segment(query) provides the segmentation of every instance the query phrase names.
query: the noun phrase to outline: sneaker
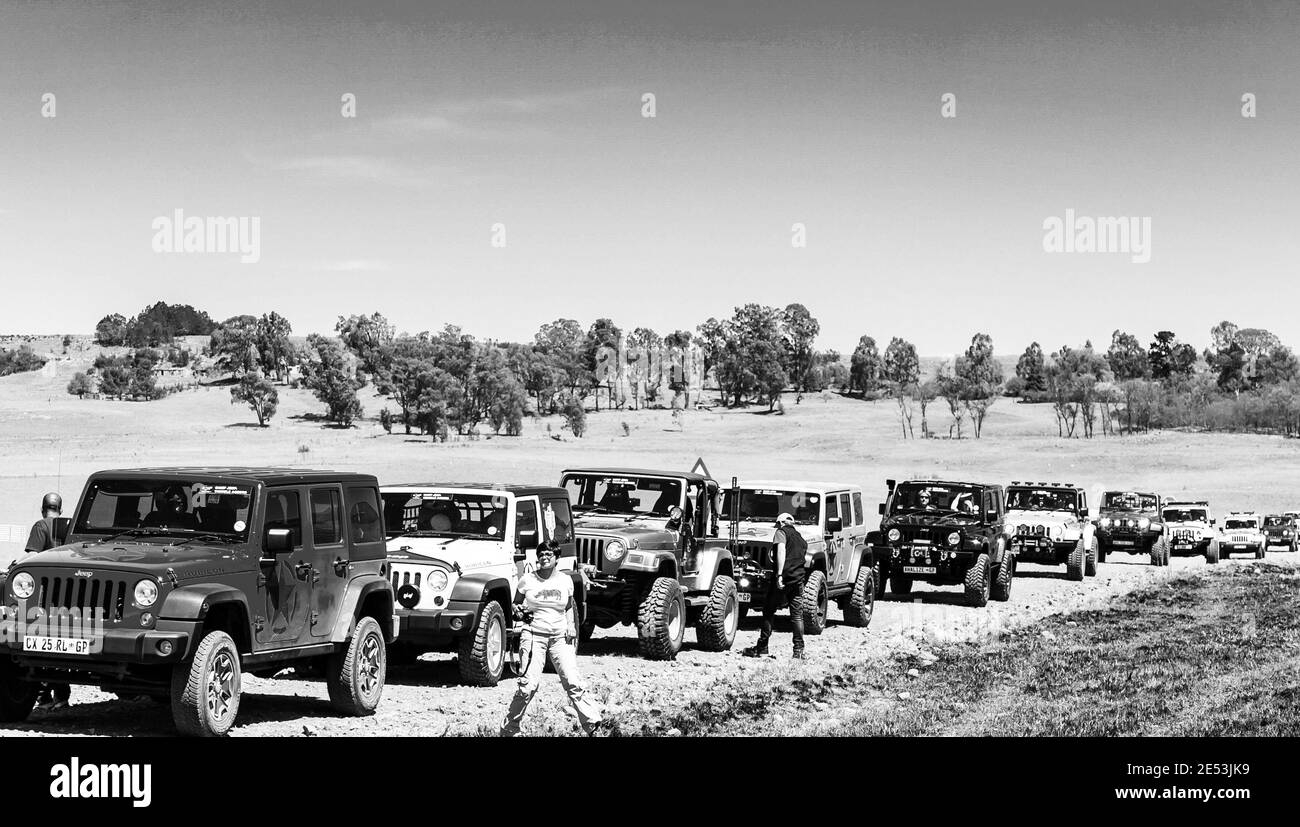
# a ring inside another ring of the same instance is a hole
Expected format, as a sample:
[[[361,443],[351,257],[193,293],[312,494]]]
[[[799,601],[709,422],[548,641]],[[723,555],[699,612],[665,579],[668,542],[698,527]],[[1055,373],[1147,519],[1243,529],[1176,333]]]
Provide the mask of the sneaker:
[[[800,649],[801,650],[794,650],[792,657],[794,659],[801,660],[805,660],[805,655],[804,651]]]
[[[742,651],[742,655],[746,657],[759,657],[766,656],[768,653],[767,649],[756,646],[746,648]]]

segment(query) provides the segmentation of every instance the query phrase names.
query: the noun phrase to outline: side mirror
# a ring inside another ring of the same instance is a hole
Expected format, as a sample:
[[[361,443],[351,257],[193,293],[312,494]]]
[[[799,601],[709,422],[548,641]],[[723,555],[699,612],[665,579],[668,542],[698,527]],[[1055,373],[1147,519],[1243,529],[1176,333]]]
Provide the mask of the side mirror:
[[[840,532],[843,528],[842,518],[837,517],[828,517],[826,521],[825,532],[828,534],[832,534]]]
[[[680,529],[684,516],[683,510],[678,506],[672,506],[669,511],[669,515],[666,528],[676,531]]]
[[[886,514],[885,507],[885,503],[878,503],[878,514],[882,516]]]
[[[65,543],[70,532],[71,518],[61,517],[53,519],[53,539],[56,545],[61,545]]]
[[[1216,524],[1216,520],[1212,517],[1209,521],[1209,524],[1212,525],[1212,526]]]
[[[1081,517],[1087,519],[1090,515],[1090,510],[1086,507],[1080,510]]]
[[[266,530],[264,541],[264,548],[266,552],[276,554],[287,552],[292,550],[292,538],[290,529],[278,528],[274,528]]]

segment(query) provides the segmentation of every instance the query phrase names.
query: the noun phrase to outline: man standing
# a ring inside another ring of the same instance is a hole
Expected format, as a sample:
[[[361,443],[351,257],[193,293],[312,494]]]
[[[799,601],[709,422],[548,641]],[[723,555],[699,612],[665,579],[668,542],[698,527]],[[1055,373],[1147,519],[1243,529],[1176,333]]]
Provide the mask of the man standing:
[[[783,598],[789,609],[793,631],[793,658],[804,659],[802,602],[801,597],[805,572],[806,542],[796,529],[793,515],[783,512],[778,516],[775,538],[774,571],[764,603],[760,636],[756,646],[745,649],[743,654],[752,658],[768,654],[768,643],[772,633],[774,618]]]
[[[54,548],[58,543],[55,536],[54,522],[61,514],[62,501],[58,493],[50,492],[43,497],[41,509],[42,516],[32,527],[25,549],[25,553],[38,553]],[[37,709],[51,711],[68,706],[70,697],[70,686],[65,683],[44,683],[37,700]]]

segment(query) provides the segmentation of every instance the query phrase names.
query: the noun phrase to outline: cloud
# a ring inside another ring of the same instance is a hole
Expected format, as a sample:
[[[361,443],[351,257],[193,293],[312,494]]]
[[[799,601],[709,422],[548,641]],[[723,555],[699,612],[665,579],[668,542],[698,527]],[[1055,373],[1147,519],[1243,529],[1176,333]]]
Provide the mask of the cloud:
[[[432,186],[441,179],[443,170],[436,168],[415,168],[402,165],[388,159],[364,155],[314,155],[288,158],[272,163],[277,170],[309,173],[323,178],[410,187]]]
[[[377,119],[374,126],[379,131],[406,137],[443,137],[487,140],[514,139],[535,139],[550,136],[549,132],[540,125],[540,117],[552,113],[583,108],[614,96],[631,94],[626,90],[604,87],[560,93],[455,100],[413,105],[410,113]]]

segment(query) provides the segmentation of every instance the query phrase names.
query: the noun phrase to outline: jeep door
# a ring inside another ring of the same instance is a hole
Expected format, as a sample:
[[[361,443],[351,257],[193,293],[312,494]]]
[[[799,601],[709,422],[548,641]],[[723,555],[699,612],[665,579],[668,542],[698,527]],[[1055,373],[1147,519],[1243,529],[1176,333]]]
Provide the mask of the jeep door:
[[[303,493],[298,487],[273,487],[267,489],[264,508],[263,529],[264,533],[277,529],[288,530],[291,549],[273,554],[263,550],[258,581],[262,611],[254,624],[257,643],[267,646],[293,645],[304,637],[311,612],[310,573],[312,551],[304,545],[302,517],[303,507]]]
[[[539,517],[540,511],[539,502],[536,496],[515,498],[513,521],[513,557],[515,565],[511,569],[509,573],[512,595],[516,584],[525,573],[534,569],[537,562],[537,546],[546,540]]]
[[[337,561],[346,564],[350,558],[344,527],[343,491],[341,484],[314,485],[308,491],[311,522],[308,548],[305,553],[304,580],[310,595],[309,633],[312,638],[328,637],[331,633],[345,589],[332,588]]]
[[[573,520],[567,496],[556,495],[541,497],[542,523],[546,538],[559,544],[560,548],[558,567],[562,570],[574,570],[577,566],[577,556],[576,541],[573,530]]]
[[[856,575],[856,567],[858,556],[854,554],[856,543],[865,533],[862,517],[860,493],[855,503],[848,492],[834,492],[826,495],[828,515],[830,512],[832,499],[837,503],[836,509],[841,521],[840,530],[830,533],[826,543],[828,558],[828,574],[831,585],[840,585],[853,582]]]

